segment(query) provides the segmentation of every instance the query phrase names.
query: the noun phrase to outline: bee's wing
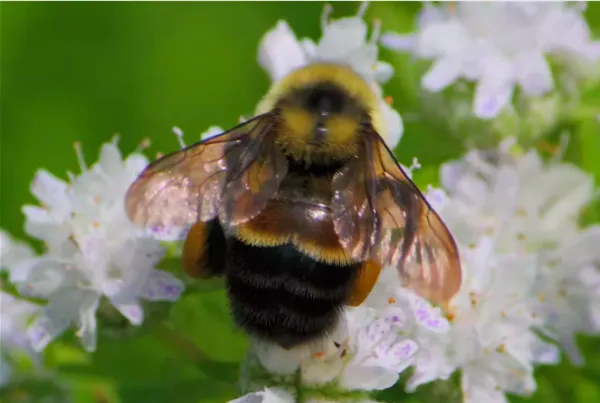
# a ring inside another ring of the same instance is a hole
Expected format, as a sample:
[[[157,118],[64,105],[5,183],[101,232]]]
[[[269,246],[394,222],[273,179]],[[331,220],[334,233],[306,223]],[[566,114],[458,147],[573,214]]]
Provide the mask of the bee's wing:
[[[254,217],[263,209],[268,199],[275,195],[281,181],[287,173],[287,160],[274,143],[273,119],[271,114],[267,113],[246,122],[225,133],[205,140],[163,157],[149,165],[129,188],[125,200],[127,214],[134,223],[153,228],[187,227],[199,221],[208,221],[218,216],[223,225],[236,225]]]
[[[404,172],[379,135],[374,132],[366,133],[359,155],[334,175],[332,186],[334,194],[332,204],[334,228],[342,245],[353,258],[360,260],[373,259],[384,267],[396,266],[404,286],[412,289],[424,297],[436,302],[446,302],[457,292],[461,282],[461,270],[458,250],[451,234],[436,212],[432,209],[422,194]]]

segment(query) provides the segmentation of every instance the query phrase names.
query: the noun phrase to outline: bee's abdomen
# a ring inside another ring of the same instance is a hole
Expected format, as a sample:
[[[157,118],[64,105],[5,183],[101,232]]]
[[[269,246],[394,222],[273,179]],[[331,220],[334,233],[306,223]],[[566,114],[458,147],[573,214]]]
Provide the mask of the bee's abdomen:
[[[342,307],[348,299],[360,265],[335,265],[319,262],[299,251],[291,244],[269,247],[251,246],[234,238],[230,238],[226,266],[226,278],[233,316],[237,323],[249,333],[289,348],[322,336],[335,327]]]

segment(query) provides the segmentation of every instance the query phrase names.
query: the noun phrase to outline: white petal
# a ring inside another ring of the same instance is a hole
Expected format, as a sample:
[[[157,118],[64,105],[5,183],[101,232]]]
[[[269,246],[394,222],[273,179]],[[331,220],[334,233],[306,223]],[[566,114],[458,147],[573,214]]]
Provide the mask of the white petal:
[[[95,298],[97,299],[97,294],[76,289],[67,289],[51,296],[49,303],[45,308],[43,316],[35,320],[28,330],[28,335],[35,351],[41,351],[55,338],[64,332],[71,323],[79,318],[80,309],[85,302]]]
[[[552,74],[550,67],[543,54],[533,51],[528,52],[522,52],[515,60],[516,65],[515,70],[517,81],[523,89],[526,94],[532,96],[541,96],[553,89],[553,81]]]
[[[0,271],[5,268],[9,273],[9,278],[12,283],[23,281],[26,277],[31,266],[32,259],[35,255],[35,251],[30,246],[25,243],[12,238],[9,233],[3,230],[0,230]]]
[[[560,361],[560,349],[554,344],[542,341],[543,340],[537,339],[532,348],[535,362],[537,363],[551,365],[557,365]]]
[[[56,293],[59,289],[66,288],[76,285],[80,279],[80,275],[74,268],[72,269],[60,262],[58,262],[51,258],[34,258],[30,263],[29,274],[24,283],[20,285],[19,289],[20,295],[41,298],[47,298]]]
[[[140,325],[143,321],[144,317],[144,313],[142,308],[140,304],[134,303],[128,304],[115,304],[115,308],[120,312],[128,319],[131,324],[136,326]]]
[[[464,26],[461,23],[453,21],[442,21],[427,25],[421,32],[418,38],[416,50],[417,55],[423,58],[433,58],[446,55],[457,55],[468,49],[472,42],[470,37]]]
[[[419,352],[415,358],[414,369],[413,373],[406,384],[406,391],[413,393],[419,385],[425,384],[438,379],[445,380],[449,377],[454,370],[445,360],[446,348],[443,343],[449,338],[446,336],[441,336],[442,338],[433,340],[423,344],[423,348]]]
[[[97,344],[97,328],[96,313],[99,302],[98,294],[87,293],[81,303],[78,321],[79,323],[79,328],[76,335],[80,338],[82,344],[86,351],[91,352],[95,351]]]
[[[46,205],[53,208],[62,209],[66,208],[70,205],[67,190],[68,186],[67,183],[61,180],[46,170],[41,169],[37,171],[31,186],[31,191],[36,198],[41,202]]]
[[[377,76],[377,62],[378,50],[375,45],[367,43],[358,46],[334,58],[331,53],[327,53],[327,58],[320,56],[319,60],[330,61],[336,63],[346,64],[363,77],[368,83],[374,83]]]
[[[156,240],[145,238],[136,238],[125,241],[115,248],[112,244],[105,248],[101,243],[106,243],[106,240],[101,240],[98,250],[103,251],[110,256],[110,262],[107,262],[107,270],[111,271],[106,273],[102,281],[102,289],[105,294],[115,301],[122,303],[129,303],[137,299],[143,289],[148,287],[148,279],[154,273],[153,268],[162,258],[165,253],[165,248],[160,245]],[[92,267],[97,267],[101,265],[100,263]]]
[[[438,333],[446,333],[449,329],[450,326],[448,321],[443,316],[440,309],[434,307],[426,300],[412,293],[408,293],[411,299],[409,299],[414,316],[418,324],[431,331]]]
[[[416,45],[417,41],[417,36],[414,34],[405,34],[405,35],[393,33],[387,33],[381,36],[380,42],[383,46],[392,50],[401,51],[413,51]]]
[[[570,267],[581,267],[593,264],[600,261],[600,225],[595,225],[589,227],[582,231],[575,237],[566,241],[563,241],[564,243],[561,247],[565,262],[564,263]]]
[[[499,168],[494,177],[490,182],[490,193],[489,197],[494,204],[494,211],[498,216],[497,218],[501,220],[507,220],[511,218],[516,210],[516,204],[518,199],[518,195],[520,190],[519,185],[519,178],[512,167],[503,166]]]
[[[352,390],[381,390],[386,389],[392,386],[398,381],[399,373],[391,369],[380,367],[371,367],[349,366],[343,373],[340,380],[340,386],[345,389]]]
[[[574,337],[572,336],[562,336],[558,341],[565,353],[569,358],[572,364],[576,366],[582,366],[585,364],[585,360],[580,350]]]
[[[317,52],[319,60],[338,60],[342,58],[350,52],[366,44],[367,31],[368,29],[366,24],[361,18],[355,17],[348,17],[331,21],[323,33],[323,35],[317,46]]]
[[[383,138],[387,145],[391,150],[395,149],[399,143],[402,137],[404,128],[402,119],[399,113],[383,100],[380,101],[380,106],[384,121],[386,125],[386,132],[381,133]]]
[[[35,251],[26,243],[15,239],[7,232],[3,230],[0,230],[0,267],[7,267],[16,263],[20,260],[30,258],[35,255]]]
[[[167,272],[160,270],[152,270],[141,294],[142,298],[153,301],[174,301],[178,300],[184,290],[184,286],[183,282]]]
[[[424,29],[427,25],[443,21],[447,18],[445,10],[439,7],[434,6],[431,1],[426,1],[422,3],[422,8],[418,16],[418,25],[420,30]]]
[[[594,61],[598,58],[598,53],[593,51],[594,46],[597,42],[592,41],[590,29],[584,16],[576,10],[564,8],[553,10],[544,20],[541,29],[546,40],[545,50],[558,54],[564,54],[567,58],[580,59],[586,59],[587,62]]]
[[[328,383],[335,379],[341,372],[343,368],[343,362],[341,359],[333,360],[310,359],[302,363],[301,370],[302,382],[308,385],[320,385]]]
[[[65,319],[59,322],[50,319],[46,317],[41,317],[34,321],[27,331],[31,344],[35,351],[41,351],[56,337],[64,332],[71,322]]]
[[[435,61],[426,74],[422,77],[421,86],[425,89],[432,92],[437,92],[442,90],[454,82],[460,77],[462,68],[462,61],[458,57],[448,56],[447,57],[443,57]]]
[[[25,232],[29,235],[45,242],[53,246],[55,246],[66,240],[70,236],[71,231],[68,225],[63,221],[63,217],[56,215],[54,211],[50,211],[36,206],[24,205],[22,210],[26,217],[25,228]]]
[[[144,155],[137,153],[132,153],[126,158],[124,162],[125,170],[130,173],[131,173],[133,177],[136,177],[149,163],[148,159]]]
[[[492,78],[481,79],[476,88],[474,103],[474,114],[478,117],[484,119],[490,119],[496,117],[510,102],[512,97],[514,86],[514,82],[498,82]]]
[[[549,184],[546,186],[547,198],[542,206],[544,219],[550,223],[563,223],[567,220],[573,219],[575,214],[592,200],[594,192],[594,187],[593,178],[581,170],[571,165],[565,164],[558,165],[560,166],[551,167],[542,175],[538,176],[540,180],[539,183]],[[564,184],[561,187],[556,181]]]
[[[275,27],[265,34],[260,43],[258,61],[262,68],[266,70],[273,81],[277,81],[291,72],[307,63],[305,55],[295,35],[288,25],[285,21],[279,21]]]
[[[482,75],[477,85],[475,93],[474,108],[475,115],[481,118],[486,119],[492,118],[498,115],[503,108],[510,102],[513,92],[515,80],[515,67],[511,61],[497,55],[490,55],[481,60],[480,64]]]
[[[176,241],[185,240],[186,236],[189,231],[189,227],[154,227],[147,230],[148,235],[158,240],[165,241]]]
[[[286,350],[279,346],[272,343],[265,342],[258,340],[253,340],[253,349],[262,366],[269,372],[280,375],[288,375],[294,373],[300,366],[300,362],[302,357],[300,352],[294,349]]]
[[[102,170],[106,174],[111,177],[118,177],[123,171],[123,163],[121,154],[118,148],[115,144],[111,143],[106,143],[102,145],[98,162],[96,167]]]
[[[295,401],[292,395],[286,391],[280,388],[265,388],[264,390],[256,392],[250,393],[246,395],[228,402],[229,403],[294,403]]]
[[[10,281],[14,284],[19,284],[25,282],[30,275],[31,270],[38,264],[38,258],[33,258],[27,259],[22,260],[17,264],[13,265],[10,271]]]
[[[384,83],[390,80],[394,73],[394,69],[392,65],[388,63],[382,62],[377,62],[375,69],[375,80],[379,83]]]
[[[442,186],[450,192],[455,192],[458,185],[460,181],[466,173],[468,167],[462,160],[457,162],[448,162],[441,165],[440,170],[440,179]]]
[[[443,210],[450,203],[450,199],[447,193],[443,189],[434,188],[429,185],[426,193],[426,197],[427,201],[431,204],[434,209],[439,212]]]
[[[317,45],[314,41],[309,38],[304,38],[300,40],[300,45],[304,51],[305,54],[308,60],[311,60],[316,59],[317,55]]]
[[[225,132],[225,130],[218,126],[211,126],[203,133],[200,136],[202,140],[205,140],[212,137]]]
[[[508,400],[502,390],[498,386],[496,381],[489,375],[477,373],[463,373],[461,380],[461,384],[463,395],[463,403],[508,403]]]

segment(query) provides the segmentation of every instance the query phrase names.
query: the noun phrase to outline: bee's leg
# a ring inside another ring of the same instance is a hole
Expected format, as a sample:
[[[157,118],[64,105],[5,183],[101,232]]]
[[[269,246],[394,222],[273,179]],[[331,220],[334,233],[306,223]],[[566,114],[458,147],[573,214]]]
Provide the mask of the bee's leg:
[[[191,228],[187,236],[183,248],[182,257],[183,271],[190,277],[200,279],[207,279],[214,276],[219,276],[223,275],[225,266],[226,240],[224,233],[217,219],[206,222],[198,222]]]
[[[375,285],[381,271],[381,266],[373,260],[367,260],[360,269],[356,279],[350,296],[347,302],[348,305],[355,307],[361,305],[368,296]]]

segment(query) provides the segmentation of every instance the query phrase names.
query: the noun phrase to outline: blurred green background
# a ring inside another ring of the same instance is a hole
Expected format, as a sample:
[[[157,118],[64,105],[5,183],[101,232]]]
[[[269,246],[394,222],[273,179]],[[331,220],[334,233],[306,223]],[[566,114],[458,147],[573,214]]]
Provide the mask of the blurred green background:
[[[322,2],[252,3],[2,3],[0,7],[0,125],[0,225],[17,236],[23,236],[21,205],[34,202],[28,187],[37,168],[46,168],[63,179],[67,170],[79,172],[72,143],[81,141],[88,164],[96,160],[100,145],[119,132],[122,153],[132,152],[145,137],[153,141],[147,155],[175,150],[179,146],[170,129],[175,125],[183,129],[189,144],[211,125],[226,127],[236,124],[239,116],[251,114],[270,82],[257,63],[258,40],[280,19],[286,19],[299,37],[319,38]],[[236,395],[237,362],[244,352],[244,340],[228,320],[223,292],[211,288],[200,296],[189,296],[171,314],[170,323],[180,331],[193,334],[196,343],[216,361],[199,366],[191,363],[184,343],[168,335],[141,335],[133,339],[100,338],[98,354],[87,358],[78,347],[70,347],[70,335],[49,347],[45,363],[66,373],[67,384],[76,388],[76,402],[160,402],[172,399],[177,402],[224,402]],[[382,59],[395,63],[396,75],[384,90],[394,97],[394,105],[405,117],[406,132],[397,154],[405,164],[417,155],[424,167],[418,174],[424,184],[437,177],[437,164],[462,153],[461,145],[449,138],[439,123],[407,118],[420,110],[417,100],[418,73],[407,57],[382,51]],[[590,366],[575,370],[568,363],[540,370],[540,390],[535,396],[535,402],[600,402],[600,344],[587,338],[584,343]],[[411,31],[420,3],[376,3],[370,6],[367,19],[381,18],[384,30]],[[583,122],[574,142],[577,152],[570,157],[600,178],[600,141],[596,122]],[[332,18],[349,15],[358,10],[358,3],[335,3]],[[590,4],[587,15],[595,31],[600,27],[600,4]],[[175,346],[167,351],[161,338]],[[391,402],[402,393],[388,395]],[[590,96],[600,100],[600,91]]]

